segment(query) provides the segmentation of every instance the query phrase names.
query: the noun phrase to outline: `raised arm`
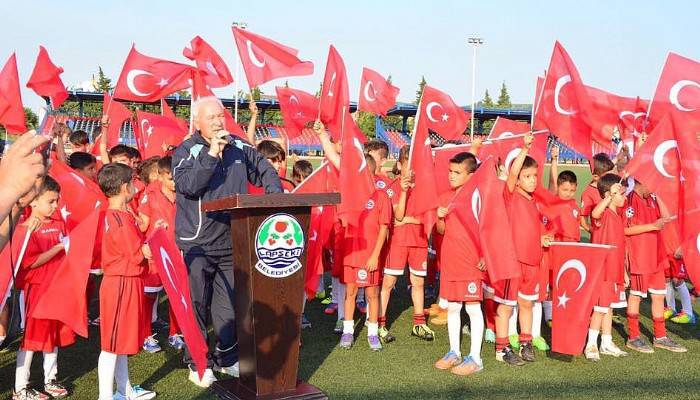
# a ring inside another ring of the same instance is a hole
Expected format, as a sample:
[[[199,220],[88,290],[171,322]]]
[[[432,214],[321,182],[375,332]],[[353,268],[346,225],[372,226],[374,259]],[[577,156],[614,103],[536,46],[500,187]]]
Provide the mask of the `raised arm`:
[[[519,154],[514,160],[508,173],[508,177],[506,182],[509,192],[513,192],[515,189],[520,171],[521,170],[526,157],[534,139],[532,132],[528,132],[523,138],[524,142],[523,146]]]
[[[246,138],[251,145],[256,145],[255,137],[255,133],[258,111],[257,105],[252,95],[252,90],[249,98],[249,102],[250,120],[246,132]]]
[[[323,148],[325,156],[337,170],[340,170],[340,156],[336,150],[335,145],[331,142],[329,134],[327,133],[323,124],[320,120],[317,119],[314,124],[313,129],[317,136],[318,136]]]

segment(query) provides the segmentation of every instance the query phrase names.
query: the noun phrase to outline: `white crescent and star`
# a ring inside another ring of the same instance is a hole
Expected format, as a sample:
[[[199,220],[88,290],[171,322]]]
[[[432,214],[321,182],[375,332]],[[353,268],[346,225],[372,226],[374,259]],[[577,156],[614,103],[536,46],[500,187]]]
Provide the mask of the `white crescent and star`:
[[[252,48],[252,42],[248,39],[246,42],[248,54],[250,60],[252,64],[259,68],[263,68],[264,67],[266,62],[264,60],[262,61],[258,59]]]
[[[372,81],[368,80],[364,87],[364,95],[365,99],[369,102],[374,102],[376,99],[376,91],[374,90],[374,86]],[[370,96],[370,88],[371,90],[372,96]]]
[[[173,267],[173,264],[168,253],[161,246],[160,251],[161,258],[165,272],[170,282],[172,287],[178,289],[172,277],[170,269]],[[184,295],[181,293],[179,293],[181,302],[187,311],[187,304]]]
[[[437,102],[431,102],[427,104],[426,109],[426,114],[428,118],[431,122],[438,122],[438,120],[433,117],[432,112],[432,111],[434,107],[438,107],[442,110],[444,110],[442,106]],[[448,119],[444,117],[448,114],[443,114],[442,119],[444,120]]]
[[[587,271],[585,265],[579,260],[575,259],[571,259],[563,263],[557,274],[555,282],[556,286],[559,287],[559,281],[564,272],[570,269],[576,270],[580,276],[578,285],[574,291],[575,292],[579,291],[583,286],[586,281],[587,275]],[[559,302],[558,306],[566,307],[566,303],[571,299],[566,296],[566,292],[563,292],[561,296],[559,296]]]
[[[520,148],[515,148],[517,149],[512,149],[507,155],[505,159],[504,166],[505,164],[506,171],[510,171],[510,167],[514,159],[519,155],[521,150]]]
[[[514,134],[513,133],[509,131],[504,131],[506,132],[502,132],[498,137],[499,138],[505,138],[514,136]]]
[[[134,95],[142,97],[146,97],[152,94],[154,92],[142,92],[137,89],[134,82],[137,77],[142,75],[147,76],[155,76],[151,73],[143,70],[135,69],[131,69],[127,74],[126,80],[126,84],[128,88]]]
[[[364,155],[363,147],[358,138],[354,137],[353,140],[353,145],[357,148],[362,161],[360,166],[358,170],[358,172],[360,172],[365,168],[367,164]]]
[[[696,108],[688,108],[682,105],[679,100],[679,95],[681,90],[687,86],[693,86],[700,89],[700,83],[692,80],[680,80],[674,84],[671,88],[669,92],[669,101],[679,110],[685,112],[691,112],[696,110]]]
[[[479,216],[481,208],[481,199],[479,189],[475,189],[472,195],[471,204],[473,214],[478,224],[479,220]]]
[[[327,97],[333,97],[334,95],[332,89],[333,91],[333,88],[334,82],[336,78],[336,74],[337,73],[333,72],[329,85]]]
[[[571,76],[567,74],[561,77],[556,81],[554,93],[554,102],[555,110],[559,113],[565,115],[572,115],[577,112],[574,110],[566,110],[561,107],[559,100],[560,92],[565,85],[571,82]]]
[[[666,153],[672,149],[678,147],[676,140],[667,140],[658,145],[653,154],[653,161],[656,168],[660,174],[667,178],[672,178],[675,176],[668,172],[665,168],[663,164],[663,160]]]
[[[148,147],[148,143],[151,136],[153,132],[153,127],[148,119],[143,119],[141,122],[141,131],[142,133],[146,133],[144,144],[147,148]],[[145,128],[146,123],[148,125],[148,129]]]

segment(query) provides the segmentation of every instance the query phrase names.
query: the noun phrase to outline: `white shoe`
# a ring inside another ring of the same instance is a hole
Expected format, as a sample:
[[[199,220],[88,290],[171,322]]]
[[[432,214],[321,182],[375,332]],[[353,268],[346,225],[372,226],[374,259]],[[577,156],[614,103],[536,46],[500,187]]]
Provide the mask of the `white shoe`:
[[[600,354],[613,356],[614,357],[624,357],[628,355],[628,353],[624,351],[623,351],[613,343],[606,345],[601,345],[600,350]]]
[[[232,365],[228,367],[214,367],[215,371],[223,373],[232,376],[236,378],[239,378],[240,373],[239,372],[239,362],[237,362]]]
[[[201,379],[199,377],[197,371],[190,370],[188,379],[193,383],[198,386],[203,388],[207,388],[211,386],[217,379],[214,375],[212,369],[207,368],[204,373]]]
[[[127,396],[127,399],[132,400],[150,400],[156,397],[156,392],[148,390],[142,388],[138,385],[133,385]]]
[[[591,345],[587,347],[586,347],[584,352],[586,359],[590,360],[595,362],[600,361],[600,354],[598,349],[596,345]]]

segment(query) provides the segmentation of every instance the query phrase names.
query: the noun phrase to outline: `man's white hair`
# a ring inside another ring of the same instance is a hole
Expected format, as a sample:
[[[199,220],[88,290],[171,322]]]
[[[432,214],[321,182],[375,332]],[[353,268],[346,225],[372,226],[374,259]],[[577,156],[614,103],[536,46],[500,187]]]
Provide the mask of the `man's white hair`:
[[[222,109],[224,108],[223,104],[219,98],[212,96],[205,96],[207,97],[202,97],[198,99],[193,103],[192,107],[192,111],[193,119],[197,118],[201,107],[206,104],[211,103],[215,103],[219,105]]]

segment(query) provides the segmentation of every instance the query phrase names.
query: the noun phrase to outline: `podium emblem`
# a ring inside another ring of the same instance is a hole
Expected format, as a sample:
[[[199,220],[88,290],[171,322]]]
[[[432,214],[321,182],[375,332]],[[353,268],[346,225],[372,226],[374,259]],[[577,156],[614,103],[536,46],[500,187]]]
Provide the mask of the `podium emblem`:
[[[288,214],[281,213],[269,216],[258,227],[255,244],[258,261],[255,266],[260,273],[273,278],[284,278],[292,275],[303,267],[300,261],[304,248],[304,233],[297,219]]]

